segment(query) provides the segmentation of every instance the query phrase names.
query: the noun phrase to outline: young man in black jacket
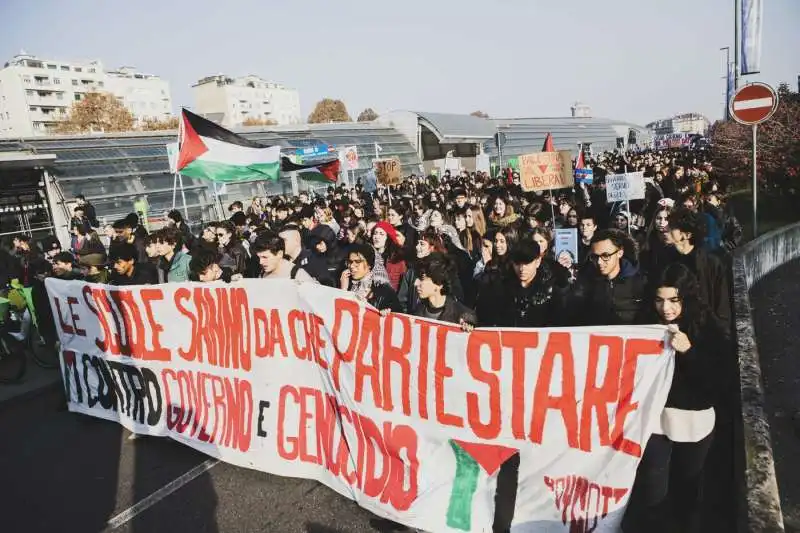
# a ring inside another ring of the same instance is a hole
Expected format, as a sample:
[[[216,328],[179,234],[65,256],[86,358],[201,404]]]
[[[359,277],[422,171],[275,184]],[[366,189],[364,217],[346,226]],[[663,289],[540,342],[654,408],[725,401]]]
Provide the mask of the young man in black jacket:
[[[646,289],[646,278],[639,270],[635,262],[635,245],[625,233],[618,230],[609,229],[596,232],[591,241],[589,260],[590,264],[580,272],[572,292],[570,309],[574,316],[572,322],[578,325],[629,325],[638,323],[641,317],[642,307]]]
[[[701,216],[685,208],[678,208],[671,213],[669,217],[670,236],[676,253],[672,257],[673,262],[684,264],[697,278],[702,299],[721,322],[730,330],[731,326],[731,312],[729,284],[729,273],[721,260],[715,255],[698,245],[704,241],[704,225]]]
[[[570,286],[569,273],[566,269],[554,268],[547,262],[543,260],[539,245],[534,240],[524,239],[510,252],[514,275],[499,286],[501,294],[498,300],[499,308],[483,315],[497,317],[494,325],[504,327],[522,327],[527,328],[559,326],[565,324]]]
[[[220,262],[221,258],[220,254],[212,250],[200,250],[193,255],[189,265],[191,281],[210,282],[220,281],[228,283],[242,279],[241,274],[234,274],[233,270],[227,267],[220,266]]]
[[[113,271],[110,277],[110,284],[120,286],[152,284],[158,284],[158,277],[156,268],[153,264],[137,262],[138,252],[135,246],[129,243],[121,243],[112,248],[109,259],[113,267]]]
[[[474,311],[457,301],[451,294],[452,268],[448,265],[446,257],[439,254],[433,254],[420,260],[417,265],[417,278],[415,282],[415,289],[419,296],[420,302],[413,314],[418,317],[432,319],[461,325],[462,327],[473,326],[477,323],[477,317]]]

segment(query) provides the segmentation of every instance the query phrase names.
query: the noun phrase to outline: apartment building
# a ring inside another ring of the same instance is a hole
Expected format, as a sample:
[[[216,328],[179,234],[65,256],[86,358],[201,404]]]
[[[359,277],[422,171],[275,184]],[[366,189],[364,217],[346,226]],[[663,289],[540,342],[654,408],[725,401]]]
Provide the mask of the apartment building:
[[[0,137],[25,137],[49,134],[59,121],[65,119],[71,106],[90,92],[110,92],[131,111],[137,121],[148,119],[164,119],[173,115],[169,84],[157,76],[141,73],[130,67],[124,67],[117,70],[106,71],[100,61],[77,63],[42,59],[22,52],[6,63],[0,71]]]
[[[281,125],[299,124],[304,122],[301,116],[298,91],[273,82],[269,82],[257,76],[251,75],[235,78],[220,74],[203,78],[192,86],[194,95],[195,105],[194,111],[226,127],[239,126],[248,119],[269,120]]]

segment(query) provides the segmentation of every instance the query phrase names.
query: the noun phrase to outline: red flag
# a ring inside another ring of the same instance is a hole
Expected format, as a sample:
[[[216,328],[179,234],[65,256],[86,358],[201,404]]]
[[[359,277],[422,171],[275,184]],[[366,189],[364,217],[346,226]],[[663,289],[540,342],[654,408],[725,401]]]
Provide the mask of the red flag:
[[[556,151],[553,144],[552,134],[548,132],[547,136],[546,136],[542,150],[544,152],[554,152]]]
[[[583,149],[579,150],[578,156],[576,162],[575,169],[584,169],[585,167],[585,163],[584,154],[582,150]]]

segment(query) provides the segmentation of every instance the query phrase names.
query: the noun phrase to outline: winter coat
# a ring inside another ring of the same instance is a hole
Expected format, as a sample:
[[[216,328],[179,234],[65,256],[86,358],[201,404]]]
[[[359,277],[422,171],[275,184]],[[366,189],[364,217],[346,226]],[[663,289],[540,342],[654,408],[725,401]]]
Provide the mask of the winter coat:
[[[446,298],[443,310],[436,320],[449,323],[458,324],[463,321],[468,324],[477,325],[477,316],[475,312],[464,305],[448,294]],[[420,301],[412,314],[419,317],[425,317],[426,301]]]
[[[166,282],[182,282],[190,280],[190,270],[189,265],[191,261],[191,256],[181,251],[177,251],[173,256],[171,261],[169,262],[164,261],[164,265],[162,267],[166,272]]]
[[[421,303],[421,300],[416,289],[415,283],[418,278],[415,268],[411,267],[402,276],[397,294],[401,307],[403,313],[413,314],[417,308]],[[462,303],[465,297],[462,285],[457,277],[451,277],[451,293],[448,295]]]
[[[695,246],[692,251],[685,255],[674,250],[672,254],[672,262],[678,262],[684,264],[698,279],[701,298],[722,323],[727,324],[727,328],[731,329],[732,310],[731,312],[730,274],[728,270],[717,256],[699,247]]]
[[[565,324],[570,286],[569,280],[570,272],[559,265],[553,266],[549,261],[542,261],[532,282],[528,287],[522,287],[516,276],[510,276],[497,286],[499,297],[497,301],[499,305],[496,309],[482,312],[484,317],[493,317],[493,323],[482,323],[481,326],[522,327],[526,328],[559,326]]]
[[[115,272],[111,272],[109,284],[117,286],[124,286],[137,285],[154,284],[158,284],[158,275],[156,266],[149,263],[136,263],[134,267],[134,272],[132,276],[124,276],[120,275]]]
[[[220,266],[226,266],[232,269],[235,273],[246,274],[248,267],[248,258],[249,256],[241,241],[237,240],[235,237],[231,237],[231,241],[227,245],[222,248],[223,259],[220,263]]]
[[[616,277],[610,280],[601,275],[594,264],[590,264],[588,268],[583,269],[574,286],[571,294],[569,308],[572,314],[571,325],[632,325],[640,322],[646,290],[646,279],[637,266],[623,258],[620,271]]]
[[[368,303],[379,310],[389,309],[393,312],[402,312],[402,310],[396,294],[389,284],[374,282],[367,300]]]

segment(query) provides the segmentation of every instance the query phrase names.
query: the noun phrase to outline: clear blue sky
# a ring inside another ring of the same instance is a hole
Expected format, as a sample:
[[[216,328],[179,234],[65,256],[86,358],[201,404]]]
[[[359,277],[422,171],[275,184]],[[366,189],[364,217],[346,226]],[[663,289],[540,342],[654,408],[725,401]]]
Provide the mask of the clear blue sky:
[[[644,123],[680,112],[699,111],[714,119],[721,115],[723,85],[720,47],[733,45],[733,0],[465,0],[343,1],[305,0],[0,0],[0,57],[9,58],[21,50],[43,57],[66,60],[100,59],[108,68],[127,64],[161,76],[171,83],[174,107],[193,104],[190,85],[203,76],[220,73],[237,76],[252,73],[299,89],[304,115],[324,96],[343,99],[353,117],[368,105],[379,112],[394,109],[466,113],[480,108],[494,117],[564,116],[575,99],[590,104],[595,115]],[[748,78],[776,84],[784,80],[795,86],[800,67],[800,0],[766,0],[761,74]]]

